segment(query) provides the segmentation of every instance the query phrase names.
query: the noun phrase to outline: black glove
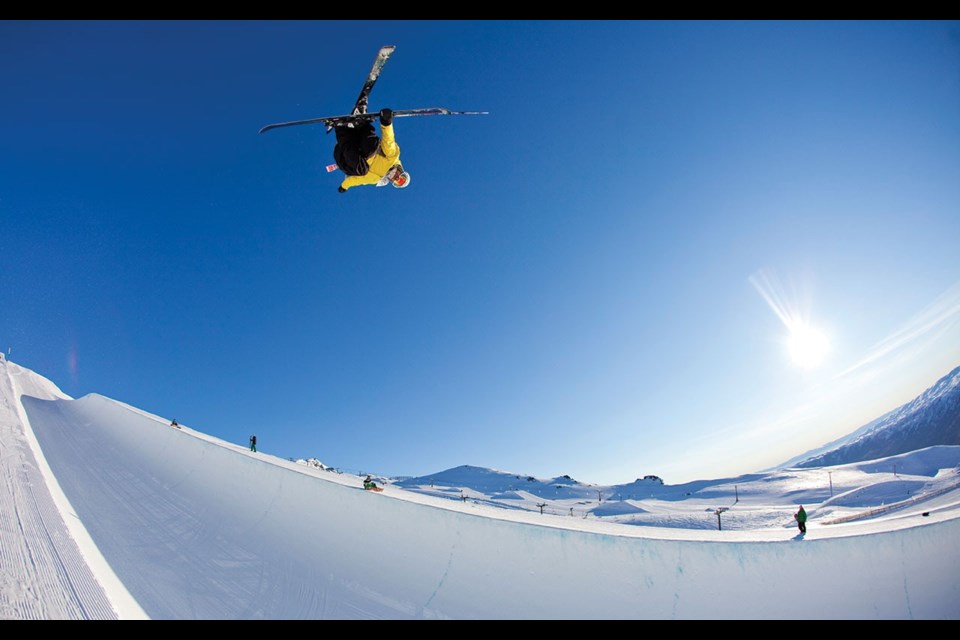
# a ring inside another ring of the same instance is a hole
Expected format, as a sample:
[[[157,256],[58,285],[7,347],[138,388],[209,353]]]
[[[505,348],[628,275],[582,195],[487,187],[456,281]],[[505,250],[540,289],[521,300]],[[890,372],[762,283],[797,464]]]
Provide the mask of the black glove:
[[[339,186],[338,188],[338,192],[340,193],[344,193],[348,190],[343,187],[344,186]]]
[[[383,126],[390,126],[392,123],[393,114],[392,110],[388,108],[384,108],[379,112],[380,120],[380,124]]]

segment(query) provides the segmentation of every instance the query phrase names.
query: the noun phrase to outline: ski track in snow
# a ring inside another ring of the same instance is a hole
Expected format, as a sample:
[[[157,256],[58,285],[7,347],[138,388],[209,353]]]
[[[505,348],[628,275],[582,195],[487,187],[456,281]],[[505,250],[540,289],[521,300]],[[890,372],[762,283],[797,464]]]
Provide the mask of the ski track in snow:
[[[91,570],[68,528],[42,474],[33,450],[24,444],[28,441],[22,427],[26,419],[7,399],[20,396],[15,378],[20,371],[8,362],[0,373],[0,448],[0,474],[3,480],[3,489],[0,493],[0,574],[0,620],[50,620],[117,619],[118,616]]]

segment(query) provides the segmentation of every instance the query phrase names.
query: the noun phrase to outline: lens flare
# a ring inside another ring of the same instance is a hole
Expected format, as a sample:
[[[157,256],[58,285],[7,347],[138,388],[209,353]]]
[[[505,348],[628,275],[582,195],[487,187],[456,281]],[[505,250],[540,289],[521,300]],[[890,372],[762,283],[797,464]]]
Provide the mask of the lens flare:
[[[761,270],[750,276],[750,282],[781,321],[788,332],[785,340],[787,352],[792,362],[801,367],[810,369],[822,364],[829,353],[830,343],[825,333],[812,325],[809,316],[809,295],[795,288],[788,289],[774,276],[765,270]]]

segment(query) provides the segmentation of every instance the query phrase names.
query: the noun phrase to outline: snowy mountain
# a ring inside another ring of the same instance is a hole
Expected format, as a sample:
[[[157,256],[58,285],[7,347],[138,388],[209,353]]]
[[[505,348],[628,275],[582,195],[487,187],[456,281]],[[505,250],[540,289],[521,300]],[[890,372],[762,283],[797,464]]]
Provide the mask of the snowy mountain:
[[[378,482],[411,492],[473,505],[580,518],[622,525],[704,530],[717,528],[717,510],[727,513],[724,528],[731,530],[752,530],[770,527],[793,527],[793,520],[783,505],[806,504],[820,521],[868,517],[918,504],[960,485],[960,446],[935,446],[891,457],[824,468],[793,468],[668,486],[654,475],[619,485],[599,485],[583,483],[566,476],[544,479],[467,465],[417,478],[378,478]],[[299,463],[311,466],[308,460]]]
[[[960,445],[960,367],[957,367],[915,399],[867,424],[847,436],[816,450],[795,458],[784,466],[807,468],[844,464],[882,458],[937,445]]]
[[[749,494],[751,485],[762,481],[767,495],[780,478],[797,479],[797,469],[831,468],[839,479],[841,466],[871,473],[878,471],[908,473],[909,456],[900,455],[924,450],[937,451],[943,469],[956,467],[960,441],[960,366],[912,401],[872,421],[840,439],[796,457],[772,470],[730,478],[694,481],[678,485],[665,485],[661,478],[650,475],[622,485],[598,485],[579,481],[565,475],[547,479],[466,465],[421,477],[382,479],[409,490],[436,496],[512,509],[587,515],[624,524],[691,527],[696,528],[706,526],[703,519],[693,521],[683,518],[665,521],[636,506],[633,501],[648,499],[663,501],[701,500],[738,491]],[[879,483],[880,479],[858,478],[862,485]],[[782,493],[783,501],[789,501],[790,489]],[[826,499],[827,485],[820,485],[824,493],[818,499]],[[849,484],[843,491],[860,490]],[[907,489],[905,495],[910,496],[914,490]],[[853,463],[874,463],[861,466]]]

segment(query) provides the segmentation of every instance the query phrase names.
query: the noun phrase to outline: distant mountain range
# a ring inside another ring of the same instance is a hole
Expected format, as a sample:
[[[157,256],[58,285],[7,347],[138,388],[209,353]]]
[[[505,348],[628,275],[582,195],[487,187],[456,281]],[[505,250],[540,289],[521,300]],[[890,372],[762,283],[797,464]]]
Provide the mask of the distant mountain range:
[[[960,446],[960,365],[915,399],[857,429],[846,436],[793,458],[785,463],[758,473],[729,478],[723,481],[751,482],[773,471],[790,468],[811,468],[867,462],[940,446]],[[656,495],[660,499],[681,499],[708,488],[718,481],[699,481],[676,485],[665,485],[661,477],[649,475],[626,484],[601,487],[562,476],[547,480],[479,467],[466,465],[421,477],[394,477],[391,482],[407,488],[433,487],[439,495],[452,491],[454,497],[466,497],[461,488],[468,487],[482,494],[492,502],[499,503],[517,499],[518,494],[539,497],[555,497],[561,493],[566,497],[595,498],[599,488],[611,495],[635,497]]]
[[[565,475],[547,479],[466,465],[422,477],[400,477],[384,480],[410,491],[451,499],[512,509],[585,517],[623,524],[683,528],[708,528],[714,526],[712,506],[706,510],[711,516],[681,514],[669,508],[661,512],[637,501],[649,500],[679,504],[689,501],[714,501],[730,498],[733,490],[733,503],[762,491],[768,500],[775,496],[777,501],[817,504],[820,515],[835,514],[835,508],[852,506],[847,502],[853,499],[857,509],[882,505],[907,504],[943,490],[929,483],[919,482],[906,491],[896,473],[940,478],[938,470],[955,469],[940,481],[955,486],[960,452],[960,367],[956,368],[919,396],[844,437],[766,471],[729,478],[699,481],[667,486],[660,477],[649,475],[626,484],[603,486],[581,482]],[[847,474],[854,472],[865,474],[843,487],[824,484],[817,468],[843,465]],[[782,526],[782,512],[775,510],[757,516],[750,526]],[[797,489],[798,478],[806,493],[802,496]]]
[[[876,459],[909,452],[937,445],[960,445],[960,365],[915,399],[869,423],[842,438],[797,457],[780,466],[806,468],[839,465]]]

